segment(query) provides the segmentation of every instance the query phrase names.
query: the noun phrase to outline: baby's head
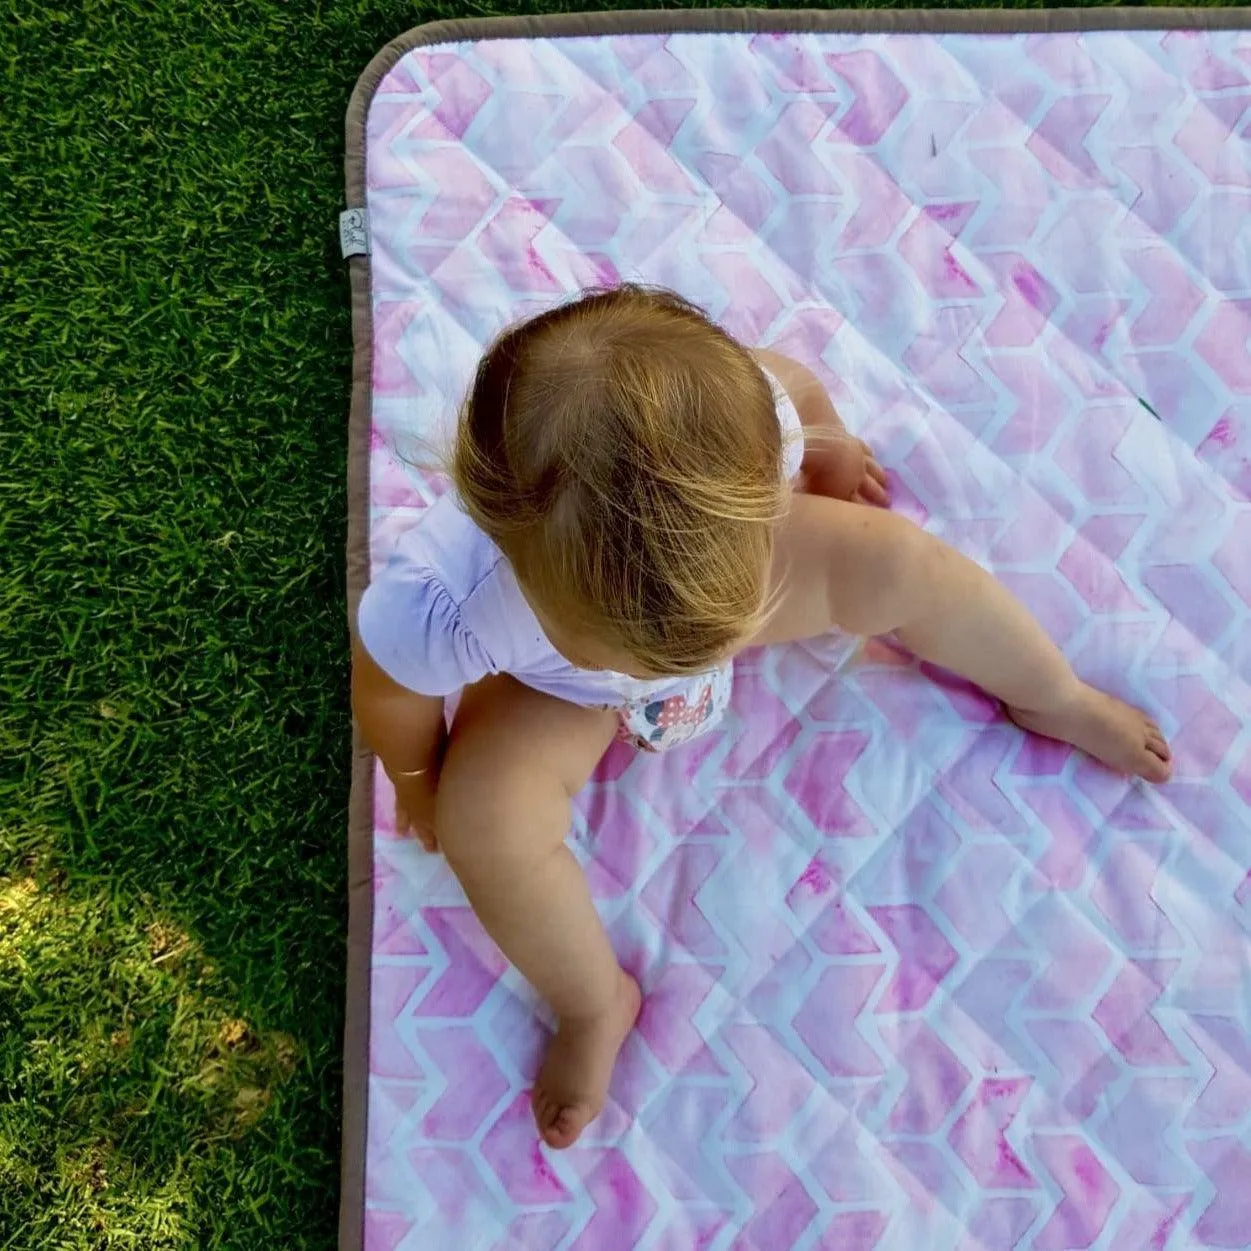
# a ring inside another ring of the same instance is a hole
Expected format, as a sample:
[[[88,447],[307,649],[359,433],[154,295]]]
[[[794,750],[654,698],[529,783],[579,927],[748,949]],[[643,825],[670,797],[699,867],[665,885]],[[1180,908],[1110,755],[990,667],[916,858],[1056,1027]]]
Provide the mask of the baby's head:
[[[653,676],[681,675],[709,668],[756,635],[767,614],[775,527],[786,506],[782,439],[769,384],[749,352],[673,293],[626,286],[590,294],[506,331],[486,353],[460,419],[452,464],[453,479],[468,513],[503,551],[552,642],[575,664]]]

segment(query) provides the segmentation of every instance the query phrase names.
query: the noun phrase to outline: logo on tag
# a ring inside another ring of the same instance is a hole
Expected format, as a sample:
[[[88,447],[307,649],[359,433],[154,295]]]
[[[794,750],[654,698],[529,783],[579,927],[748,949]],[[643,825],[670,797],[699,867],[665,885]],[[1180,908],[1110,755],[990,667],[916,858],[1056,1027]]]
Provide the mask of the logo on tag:
[[[358,255],[368,255],[370,250],[367,211],[362,208],[353,208],[340,213],[339,229],[341,252],[344,259]]]

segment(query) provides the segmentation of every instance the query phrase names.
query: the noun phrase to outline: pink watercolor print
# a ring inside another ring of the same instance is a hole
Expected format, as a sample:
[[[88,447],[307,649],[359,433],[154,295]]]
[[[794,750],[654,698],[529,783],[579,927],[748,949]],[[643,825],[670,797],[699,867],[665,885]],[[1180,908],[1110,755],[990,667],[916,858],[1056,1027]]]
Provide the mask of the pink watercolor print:
[[[548,1021],[486,937],[447,866],[395,832],[390,789],[376,790],[365,1251],[694,1251],[1052,1251],[1251,1247],[1251,1002],[1251,286],[1251,43],[1245,30],[1025,36],[746,33],[465,40],[402,55],[375,92],[367,120],[372,314],[371,540],[376,563],[442,490],[399,454],[455,415],[475,354],[505,325],[583,286],[631,278],[675,287],[742,337],[811,365],[889,471],[898,511],[967,549],[1026,601],[1083,674],[1146,703],[1174,741],[1178,779],[1150,795],[1053,742],[1024,739],[986,695],[885,640],[756,652],[741,659],[724,728],[667,756],[615,745],[578,803],[574,844],[617,950],[648,995],[601,1118],[568,1153],[539,1147],[527,1102]]]

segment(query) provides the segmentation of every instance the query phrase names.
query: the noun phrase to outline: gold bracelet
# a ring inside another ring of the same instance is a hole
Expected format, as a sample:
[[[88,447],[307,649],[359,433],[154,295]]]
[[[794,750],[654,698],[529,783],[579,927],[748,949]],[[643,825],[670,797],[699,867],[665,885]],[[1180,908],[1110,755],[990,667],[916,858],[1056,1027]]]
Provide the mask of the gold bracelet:
[[[408,771],[398,771],[392,772],[388,771],[388,775],[394,780],[399,779],[407,779],[416,778],[428,774],[430,771],[429,767]]]

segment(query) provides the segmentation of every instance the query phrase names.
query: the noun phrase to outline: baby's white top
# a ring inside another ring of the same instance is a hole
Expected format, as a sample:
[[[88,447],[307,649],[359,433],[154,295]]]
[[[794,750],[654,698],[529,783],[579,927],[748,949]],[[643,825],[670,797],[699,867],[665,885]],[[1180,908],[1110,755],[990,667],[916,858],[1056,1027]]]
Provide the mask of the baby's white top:
[[[416,693],[445,697],[491,674],[507,673],[530,687],[578,705],[614,707],[665,693],[691,679],[642,680],[611,671],[581,669],[569,663],[548,640],[502,552],[464,512],[454,494],[446,495],[429,508],[418,523],[400,536],[385,568],[371,581],[360,603],[357,625],[359,638],[372,659],[394,681]],[[783,436],[785,474],[790,481],[797,476],[803,456],[802,428],[797,412],[781,384],[767,371]]]

